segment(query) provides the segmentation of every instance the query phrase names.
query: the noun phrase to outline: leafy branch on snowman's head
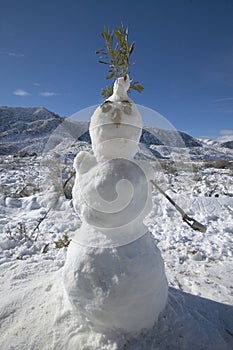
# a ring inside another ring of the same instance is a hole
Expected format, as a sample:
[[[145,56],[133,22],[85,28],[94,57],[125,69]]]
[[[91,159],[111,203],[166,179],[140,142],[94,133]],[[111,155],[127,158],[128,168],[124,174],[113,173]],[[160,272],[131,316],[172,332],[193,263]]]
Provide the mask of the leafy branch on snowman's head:
[[[130,66],[136,63],[130,61],[131,56],[134,50],[135,43],[129,44],[128,41],[128,28],[121,24],[121,26],[118,26],[117,29],[110,33],[109,29],[106,27],[104,27],[104,31],[100,34],[105,41],[105,47],[95,52],[99,55],[99,63],[103,64],[108,66],[108,74],[106,77],[107,80],[112,80],[114,81],[118,78],[123,76],[126,81],[128,73],[129,67]],[[107,98],[112,95],[113,91],[113,87],[109,85],[104,89],[103,89],[101,94],[103,98]],[[137,91],[140,93],[145,89],[137,81],[130,84],[129,92],[132,89]]]

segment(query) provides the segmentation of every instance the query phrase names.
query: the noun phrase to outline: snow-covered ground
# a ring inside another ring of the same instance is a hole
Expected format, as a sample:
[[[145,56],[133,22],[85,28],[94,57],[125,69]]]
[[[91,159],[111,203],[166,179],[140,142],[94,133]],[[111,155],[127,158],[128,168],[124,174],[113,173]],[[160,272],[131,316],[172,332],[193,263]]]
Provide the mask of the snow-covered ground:
[[[21,157],[10,155],[2,156],[0,172],[1,185],[0,202],[1,207],[0,220],[0,350],[39,350],[43,349],[96,350],[121,350],[125,349],[136,350],[177,350],[220,350],[233,348],[233,215],[233,194],[232,161],[223,160],[221,164],[211,156],[205,161],[195,153],[193,162],[185,164],[180,161],[187,161],[181,149],[172,155],[173,161],[159,158],[154,162],[155,170],[155,178],[161,186],[188,214],[207,226],[206,234],[194,231],[182,221],[180,215],[163,196],[154,189],[153,196],[153,209],[145,221],[162,253],[169,285],[169,296],[167,306],[152,330],[131,337],[115,332],[109,334],[95,333],[90,326],[83,323],[81,316],[74,313],[63,290],[62,276],[68,243],[81,223],[79,218],[74,211],[70,194],[70,189],[66,187],[64,196],[62,186],[72,173],[72,162],[76,151],[84,149],[90,150],[90,146],[81,142],[73,149],[59,159],[51,154],[41,156]],[[167,149],[162,146],[157,146],[156,150],[165,157]],[[228,158],[232,160],[232,151],[227,149]]]

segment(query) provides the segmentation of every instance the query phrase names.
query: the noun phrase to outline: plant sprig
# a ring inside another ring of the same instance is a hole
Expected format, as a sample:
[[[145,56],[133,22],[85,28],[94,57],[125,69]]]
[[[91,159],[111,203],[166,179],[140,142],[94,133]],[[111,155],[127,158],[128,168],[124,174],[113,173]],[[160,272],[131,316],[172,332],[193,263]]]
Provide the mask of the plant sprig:
[[[117,29],[110,33],[109,29],[104,26],[104,30],[101,35],[105,42],[105,47],[95,52],[99,55],[99,63],[109,66],[108,74],[106,77],[107,80],[115,80],[120,77],[126,78],[129,70],[129,66],[135,64],[135,62],[130,63],[130,59],[135,47],[135,42],[129,44],[128,39],[128,28],[121,24],[121,26],[118,26]],[[144,90],[143,86],[136,81],[130,85],[129,90],[133,89],[140,93]],[[101,93],[103,98],[109,97],[113,92],[112,86],[107,86],[105,90],[104,88]]]

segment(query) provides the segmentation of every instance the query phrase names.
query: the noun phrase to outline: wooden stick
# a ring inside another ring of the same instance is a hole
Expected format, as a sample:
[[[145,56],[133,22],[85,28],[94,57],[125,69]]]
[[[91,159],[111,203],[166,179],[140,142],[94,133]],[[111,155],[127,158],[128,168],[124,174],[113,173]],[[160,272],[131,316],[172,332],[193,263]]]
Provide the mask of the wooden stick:
[[[205,233],[207,229],[208,228],[194,219],[190,217],[175,203],[173,199],[172,199],[158,186],[154,180],[151,180],[151,182],[156,189],[167,198],[170,203],[174,206],[181,215],[184,222],[186,222],[191,228],[200,232]]]

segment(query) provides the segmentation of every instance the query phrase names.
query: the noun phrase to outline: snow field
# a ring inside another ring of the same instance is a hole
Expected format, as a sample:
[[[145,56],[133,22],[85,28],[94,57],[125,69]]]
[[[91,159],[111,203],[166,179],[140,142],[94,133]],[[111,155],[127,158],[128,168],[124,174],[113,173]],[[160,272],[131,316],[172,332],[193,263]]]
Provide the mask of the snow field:
[[[13,196],[24,186],[21,174],[28,174],[24,182],[29,178],[36,182],[39,175],[39,158],[26,158],[24,162],[25,173],[16,162],[14,172],[1,171],[1,185],[6,185],[1,193],[0,234],[0,325],[0,348],[6,350],[50,349],[113,350],[183,349],[212,350],[232,349],[233,343],[233,335],[232,237],[233,203],[230,195],[232,186],[232,175],[229,169],[203,169],[198,174],[200,180],[191,182],[186,173],[179,173],[175,176],[167,174],[163,183],[171,196],[187,213],[208,226],[207,232],[203,234],[192,230],[182,222],[180,216],[160,194],[153,192],[153,209],[145,221],[162,253],[169,285],[169,295],[167,307],[161,315],[158,323],[151,331],[143,332],[132,337],[116,332],[106,334],[92,330],[90,323],[84,323],[81,316],[74,313],[65,295],[61,281],[67,248],[55,249],[55,241],[62,239],[65,233],[69,233],[70,239],[81,221],[74,212],[71,201],[62,196],[56,207],[41,224],[30,242],[18,229],[18,222],[24,222],[27,234],[31,233],[48,208],[49,192],[37,192],[27,196]],[[47,253],[41,253],[47,242],[49,244]],[[8,228],[10,228],[13,239],[9,238]],[[194,187],[196,192],[191,192]]]

